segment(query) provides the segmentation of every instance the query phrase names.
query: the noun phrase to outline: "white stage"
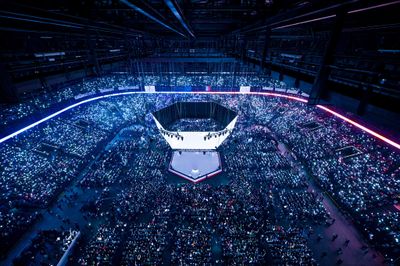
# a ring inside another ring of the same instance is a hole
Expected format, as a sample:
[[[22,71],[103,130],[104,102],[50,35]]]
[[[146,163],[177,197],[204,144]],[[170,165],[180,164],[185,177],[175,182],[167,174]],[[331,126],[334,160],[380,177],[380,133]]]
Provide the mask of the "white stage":
[[[174,151],[170,162],[169,171],[177,175],[193,182],[198,182],[222,172],[222,167],[219,153],[215,151]]]
[[[188,132],[190,131],[167,131],[153,115],[153,118],[157,127],[161,133],[172,149],[179,150],[179,149],[186,150],[214,150],[218,148],[223,142],[230,135],[234,128],[238,117],[236,116],[226,127],[226,128],[220,131]]]

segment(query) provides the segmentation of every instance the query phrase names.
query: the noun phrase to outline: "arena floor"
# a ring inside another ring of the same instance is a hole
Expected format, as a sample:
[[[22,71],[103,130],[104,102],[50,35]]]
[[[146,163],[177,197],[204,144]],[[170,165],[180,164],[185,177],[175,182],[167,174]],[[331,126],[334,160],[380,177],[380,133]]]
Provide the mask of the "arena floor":
[[[268,99],[257,96],[217,95],[213,97],[239,109],[242,115],[230,137],[218,149],[224,171],[219,175],[196,184],[175,176],[168,171],[170,163],[194,179],[201,177],[204,172],[219,169],[214,153],[173,153],[152,120],[134,119],[152,111],[141,108],[146,100],[157,103],[155,109],[163,105],[171,95],[155,95],[144,99],[135,95],[91,103],[49,121],[45,126],[36,128],[0,147],[0,154],[16,155],[17,159],[28,157],[23,169],[17,168],[12,156],[2,156],[1,169],[7,169],[5,177],[19,194],[10,194],[18,204],[10,211],[12,215],[21,210],[41,214],[11,247],[3,264],[8,265],[32,244],[38,232],[45,230],[67,230],[73,228],[82,232],[83,237],[71,260],[76,264],[90,264],[99,260],[122,264],[144,263],[143,258],[153,258],[157,263],[170,262],[178,264],[196,256],[196,261],[210,261],[220,265],[226,262],[247,263],[251,260],[266,264],[272,260],[278,264],[294,264],[300,260],[306,265],[334,265],[341,261],[345,265],[382,265],[384,258],[369,242],[358,224],[343,213],[345,206],[363,207],[356,218],[374,211],[370,195],[364,195],[363,190],[371,182],[347,183],[348,176],[339,174],[351,172],[359,181],[365,178],[363,165],[371,166],[368,178],[374,174],[374,186],[385,186],[386,180],[379,171],[376,156],[389,156],[378,159],[387,163],[383,166],[395,174],[396,153],[387,148],[374,152],[380,147],[370,136],[356,132],[352,128],[338,129],[333,126],[337,121],[299,103],[292,103],[285,99]],[[61,151],[51,158],[30,152],[37,142],[59,147]],[[296,130],[300,120],[317,120],[325,126],[310,132]],[[335,153],[336,150],[353,144],[363,152],[341,162],[346,153]],[[126,107],[123,114],[103,111],[105,105]],[[81,162],[85,162],[74,172],[67,172],[68,180],[60,183],[66,172],[54,172],[59,168],[73,169]],[[91,129],[83,129],[73,126],[75,121],[86,120]],[[335,174],[327,181],[324,173],[328,170]],[[190,95],[178,95],[179,100],[191,99]],[[326,186],[328,181],[336,184],[339,188]],[[252,102],[253,109],[246,108],[248,101]],[[48,165],[48,169],[43,179],[43,169]],[[390,204],[379,208],[390,210]],[[185,160],[175,160],[180,156],[184,156]],[[343,191],[339,194],[333,194],[338,189]],[[29,186],[29,194],[24,191]],[[384,197],[378,193],[374,197]]]

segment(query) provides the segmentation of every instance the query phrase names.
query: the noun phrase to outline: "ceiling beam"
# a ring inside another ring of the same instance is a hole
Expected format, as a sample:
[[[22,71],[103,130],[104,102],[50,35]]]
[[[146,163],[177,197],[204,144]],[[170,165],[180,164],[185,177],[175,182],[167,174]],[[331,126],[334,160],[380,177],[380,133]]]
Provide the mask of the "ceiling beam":
[[[174,0],[164,0],[165,3],[180,23],[190,35],[194,38],[195,38],[195,36],[192,29],[186,19],[185,19],[181,10],[178,3]]]
[[[250,32],[265,30],[268,27],[277,27],[281,24],[295,20],[305,18],[309,19],[316,15],[320,14],[327,15],[332,15],[332,13],[340,9],[356,4],[360,2],[360,0],[341,0],[336,3],[323,7],[315,9],[316,8],[312,5],[297,6],[285,12],[268,18],[264,20],[258,22],[254,24],[248,25],[230,33],[233,34],[242,34]]]
[[[156,22],[162,26],[184,37],[188,37],[186,35],[169,25],[165,22],[160,19],[159,19],[152,15],[148,12],[144,10],[143,9],[127,0],[120,0],[120,2],[130,7],[141,14],[152,20]]]

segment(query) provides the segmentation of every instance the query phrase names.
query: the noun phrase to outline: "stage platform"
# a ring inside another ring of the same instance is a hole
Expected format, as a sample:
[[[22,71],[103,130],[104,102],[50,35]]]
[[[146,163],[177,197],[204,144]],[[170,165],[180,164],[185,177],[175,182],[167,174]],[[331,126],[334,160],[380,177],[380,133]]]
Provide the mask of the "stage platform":
[[[222,172],[222,168],[220,156],[218,152],[214,151],[191,151],[184,150],[180,151],[173,151],[171,161],[169,167],[169,171],[175,174],[192,182],[196,183],[202,181],[215,175]]]

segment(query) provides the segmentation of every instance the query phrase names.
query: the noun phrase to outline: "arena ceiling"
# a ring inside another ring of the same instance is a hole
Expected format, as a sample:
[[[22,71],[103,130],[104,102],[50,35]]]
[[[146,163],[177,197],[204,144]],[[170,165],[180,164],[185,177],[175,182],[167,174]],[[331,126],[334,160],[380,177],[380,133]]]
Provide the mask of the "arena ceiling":
[[[41,1],[23,0],[0,0],[0,61],[0,69],[6,69],[8,84],[22,84],[33,81],[31,87],[42,88],[38,80],[53,75],[61,75],[67,79],[67,73],[78,71],[90,75],[97,73],[100,65],[118,64],[124,69],[133,61],[170,52],[172,57],[179,56],[179,52],[191,49],[218,50],[224,57],[201,59],[210,63],[223,63],[226,57],[237,58],[247,63],[260,64],[267,69],[281,72],[313,84],[323,55],[339,13],[346,13],[341,35],[330,67],[335,71],[333,90],[356,99],[362,99],[370,83],[379,97],[370,97],[380,108],[396,110],[399,97],[399,45],[398,30],[400,26],[398,19],[400,5],[398,0],[323,0],[175,0],[45,0]],[[288,61],[280,55],[299,54],[304,57],[296,66]],[[58,59],[46,60],[40,53],[58,52]],[[189,67],[198,65],[189,63]]]
[[[74,31],[87,28],[103,33],[124,34],[148,34],[156,36],[193,38],[210,37],[214,38],[243,30],[252,30],[272,20],[276,21],[307,12],[322,11],[330,7],[339,8],[346,5],[357,5],[363,1],[355,0],[329,0],[325,1],[307,0],[300,1],[296,0],[219,0],[215,1],[203,0],[85,0],[51,0],[40,1],[18,0],[16,1],[1,1],[2,5],[0,19],[12,28],[20,26],[25,23],[30,23],[29,29],[49,30],[53,31],[57,29],[61,30]]]

